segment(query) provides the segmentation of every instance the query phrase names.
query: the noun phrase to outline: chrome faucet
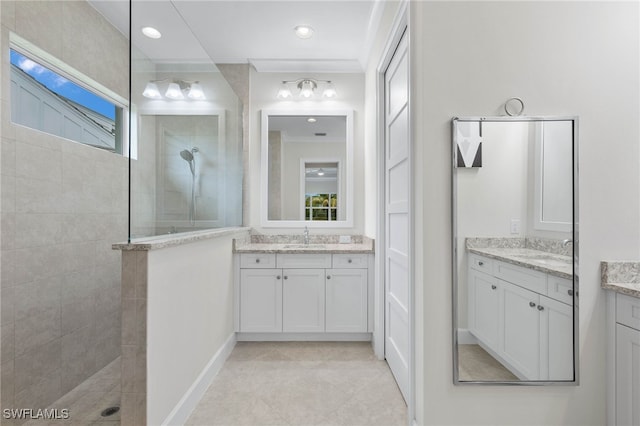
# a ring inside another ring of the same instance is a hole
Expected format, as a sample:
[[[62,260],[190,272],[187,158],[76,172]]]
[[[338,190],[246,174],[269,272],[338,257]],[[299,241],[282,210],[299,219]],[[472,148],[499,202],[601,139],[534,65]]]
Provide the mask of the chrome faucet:
[[[303,232],[304,244],[307,245],[309,244],[309,231],[307,226],[305,226],[305,228]]]
[[[563,247],[567,247],[568,245],[573,243],[572,239],[564,239],[562,242]]]

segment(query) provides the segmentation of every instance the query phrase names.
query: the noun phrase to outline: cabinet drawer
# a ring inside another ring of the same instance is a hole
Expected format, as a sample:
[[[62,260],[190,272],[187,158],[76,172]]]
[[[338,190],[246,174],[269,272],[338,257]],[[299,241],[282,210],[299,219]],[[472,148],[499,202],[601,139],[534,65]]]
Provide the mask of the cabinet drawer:
[[[312,254],[277,254],[276,259],[276,267],[281,268],[331,268],[331,254],[314,253]]]
[[[640,331],[640,299],[618,293],[616,295],[616,322],[617,322]]]
[[[244,253],[240,255],[240,268],[276,268],[276,255],[272,253]]]
[[[474,254],[469,254],[469,267],[478,271],[484,272],[488,274],[493,274],[493,260]]]
[[[499,261],[495,261],[493,265],[494,271],[494,276],[503,280],[535,292],[541,294],[546,294],[547,290],[547,278],[545,273]]]
[[[552,275],[548,275],[547,280],[547,296],[561,302],[568,304],[573,304],[573,281],[563,278],[557,277]]]
[[[368,265],[367,264],[367,254],[333,254],[333,268],[351,268],[366,269]]]

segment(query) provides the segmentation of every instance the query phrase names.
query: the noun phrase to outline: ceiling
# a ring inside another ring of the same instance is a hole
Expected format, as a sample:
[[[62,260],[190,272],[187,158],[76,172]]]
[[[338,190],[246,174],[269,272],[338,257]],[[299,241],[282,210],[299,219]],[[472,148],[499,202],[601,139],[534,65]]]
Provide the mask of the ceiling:
[[[216,63],[252,63],[258,71],[271,72],[361,72],[365,69],[371,47],[381,16],[384,0],[290,0],[280,1],[258,0],[164,0],[160,1],[133,1],[133,44],[150,59],[157,63],[204,62],[212,60]],[[120,0],[89,0],[90,4],[125,35],[129,34],[129,2]],[[302,39],[295,36],[294,29],[298,25],[309,25],[315,29],[312,39]],[[140,29],[145,26],[156,27],[162,34],[162,38],[157,40],[149,39],[141,34]]]

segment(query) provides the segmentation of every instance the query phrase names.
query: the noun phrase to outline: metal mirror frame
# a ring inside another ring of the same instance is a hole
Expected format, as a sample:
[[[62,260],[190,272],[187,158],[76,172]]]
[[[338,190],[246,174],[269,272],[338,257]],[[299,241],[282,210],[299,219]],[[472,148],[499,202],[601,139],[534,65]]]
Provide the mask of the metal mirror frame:
[[[451,173],[452,197],[451,201],[452,245],[452,341],[453,381],[454,385],[460,385],[519,386],[523,385],[536,386],[552,385],[569,386],[579,386],[579,260],[579,185],[578,128],[578,116],[496,116],[490,117],[473,116],[469,117],[454,117],[451,121],[451,149],[452,169]],[[533,122],[535,121],[571,121],[573,130],[572,153],[572,178],[573,196],[572,209],[573,225],[572,229],[573,245],[573,366],[574,380],[548,380],[532,381],[528,380],[510,381],[459,381],[458,351],[458,278],[457,215],[457,144],[455,128],[456,122]]]
[[[261,191],[260,218],[261,226],[265,228],[300,228],[304,227],[313,228],[352,228],[354,221],[354,151],[354,131],[353,110],[345,109],[264,109],[261,113],[261,157],[260,161],[261,167],[260,175],[261,179]],[[270,116],[309,116],[311,115],[319,117],[324,116],[344,116],[346,120],[346,151],[344,171],[343,175],[346,183],[346,190],[343,198],[347,204],[345,210],[346,216],[344,220],[332,221],[279,220],[268,220],[268,133]]]

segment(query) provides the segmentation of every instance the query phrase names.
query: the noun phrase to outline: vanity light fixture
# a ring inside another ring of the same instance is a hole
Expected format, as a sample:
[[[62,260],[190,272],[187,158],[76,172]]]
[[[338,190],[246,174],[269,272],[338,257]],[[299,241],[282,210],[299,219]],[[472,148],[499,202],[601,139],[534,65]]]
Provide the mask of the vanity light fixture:
[[[153,39],[158,39],[162,36],[160,32],[156,29],[152,27],[142,27],[141,32],[147,37]]]
[[[314,29],[310,26],[304,25],[299,25],[294,28],[295,33],[298,38],[304,39],[308,39],[312,37],[314,33]]]
[[[150,99],[163,99],[163,97],[158,87],[158,83],[170,81],[164,95],[164,97],[173,100],[180,100],[185,99],[184,92],[187,92],[187,98],[194,100],[206,100],[203,89],[198,81],[191,81],[168,79],[164,79],[162,80],[153,80],[148,82],[143,92],[143,96]]]
[[[316,88],[317,90],[320,84],[323,88],[322,95],[325,98],[335,98],[337,94],[332,82],[328,80],[320,80],[309,78],[300,78],[302,79],[287,81],[283,81],[277,94],[277,99],[293,99],[293,94],[289,85],[296,85],[298,92],[298,96],[302,99],[311,99],[315,94]]]

